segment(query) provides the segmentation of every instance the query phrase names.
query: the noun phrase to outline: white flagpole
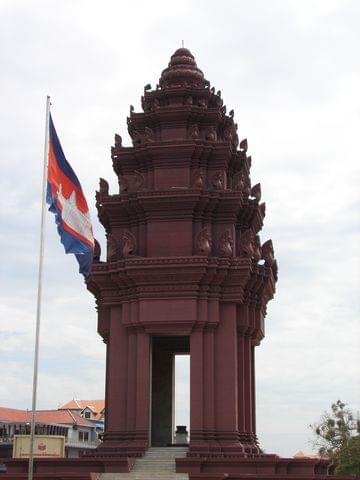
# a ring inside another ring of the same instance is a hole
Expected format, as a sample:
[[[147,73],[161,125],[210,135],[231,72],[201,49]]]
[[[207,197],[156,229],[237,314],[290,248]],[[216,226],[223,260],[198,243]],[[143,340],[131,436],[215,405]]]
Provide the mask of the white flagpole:
[[[35,345],[34,359],[33,380],[32,403],[32,416],[31,421],[30,444],[28,471],[28,480],[33,480],[33,474],[34,443],[35,427],[36,402],[37,394],[38,365],[39,351],[40,322],[41,312],[42,288],[43,259],[44,253],[44,243],[46,204],[47,172],[47,168],[49,149],[49,134],[50,102],[50,96],[47,96],[46,107],[45,137],[44,152],[43,174],[42,195],[41,225],[40,236],[40,249],[39,258],[38,281],[37,303],[36,322]]]

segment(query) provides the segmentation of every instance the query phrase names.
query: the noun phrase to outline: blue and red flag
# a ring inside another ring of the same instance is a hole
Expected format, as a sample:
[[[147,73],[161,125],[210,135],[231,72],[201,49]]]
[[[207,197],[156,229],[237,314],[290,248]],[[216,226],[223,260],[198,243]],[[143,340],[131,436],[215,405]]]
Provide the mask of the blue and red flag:
[[[76,175],[65,157],[54,126],[52,119],[50,114],[49,123],[49,150],[47,180],[47,203],[50,205],[49,210],[55,214],[55,219],[59,235],[66,252],[75,254],[80,267],[80,271],[85,277],[89,275],[91,268],[93,258],[94,246],[94,240],[88,206],[79,181]]]

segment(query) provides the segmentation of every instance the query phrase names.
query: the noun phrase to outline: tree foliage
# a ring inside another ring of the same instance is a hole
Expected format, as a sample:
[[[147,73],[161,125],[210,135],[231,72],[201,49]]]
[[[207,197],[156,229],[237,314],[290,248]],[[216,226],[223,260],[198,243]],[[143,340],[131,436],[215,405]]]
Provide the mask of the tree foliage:
[[[343,474],[351,474],[360,475],[360,419],[352,413],[350,409],[346,408],[346,404],[339,400],[331,406],[331,412],[325,412],[321,417],[319,422],[310,426],[315,435],[314,447],[315,445],[318,449],[319,456],[325,456],[334,461],[337,465],[336,473]]]
[[[344,475],[360,475],[360,434],[352,437],[348,440],[347,445],[342,447],[334,456],[334,460],[337,465],[336,473]]]

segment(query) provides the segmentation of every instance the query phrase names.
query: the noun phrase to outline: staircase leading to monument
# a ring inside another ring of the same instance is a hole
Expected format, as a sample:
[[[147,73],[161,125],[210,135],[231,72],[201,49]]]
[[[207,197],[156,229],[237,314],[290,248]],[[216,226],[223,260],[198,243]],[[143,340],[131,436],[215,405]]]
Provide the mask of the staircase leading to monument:
[[[145,480],[162,480],[188,480],[188,475],[184,473],[178,474],[175,471],[175,458],[185,457],[187,452],[187,447],[154,447],[148,449],[146,453],[143,457],[136,459],[133,469],[128,473],[105,473],[99,476],[99,480],[124,480],[128,479]]]

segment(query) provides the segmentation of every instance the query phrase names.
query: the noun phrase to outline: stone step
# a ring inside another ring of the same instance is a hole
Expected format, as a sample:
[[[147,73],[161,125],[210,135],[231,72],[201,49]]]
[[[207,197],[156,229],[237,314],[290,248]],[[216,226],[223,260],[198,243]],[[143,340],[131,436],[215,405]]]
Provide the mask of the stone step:
[[[132,480],[188,480],[188,475],[183,473],[182,474],[178,474],[166,472],[148,472],[136,473],[129,472],[131,473],[104,473],[100,475],[99,480],[127,480],[125,479]]]
[[[105,473],[100,475],[100,480],[184,480],[188,480],[188,475],[183,473],[176,474],[175,469],[175,459],[178,458],[185,457],[187,452],[187,447],[153,447],[148,449],[144,456],[135,460],[135,464],[132,470],[128,473]]]

